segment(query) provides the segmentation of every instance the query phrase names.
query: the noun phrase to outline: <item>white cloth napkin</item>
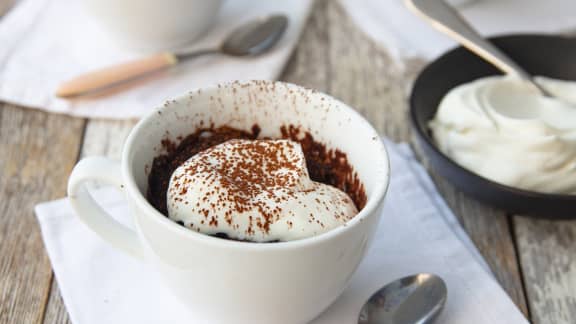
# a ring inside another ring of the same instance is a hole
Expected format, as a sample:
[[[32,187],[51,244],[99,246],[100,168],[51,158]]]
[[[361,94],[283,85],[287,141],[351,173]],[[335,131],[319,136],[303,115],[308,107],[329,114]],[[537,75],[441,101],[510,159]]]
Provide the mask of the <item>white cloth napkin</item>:
[[[347,11],[360,28],[379,43],[398,59],[417,57],[431,59],[457,44],[454,41],[434,29],[427,23],[407,9],[404,4],[404,0],[340,0]],[[574,16],[576,9],[576,0],[447,0],[448,3],[454,4],[459,12],[478,30],[485,35],[493,35],[513,33],[558,33],[576,31],[576,20]]]
[[[289,18],[289,26],[282,40],[269,52],[258,57],[236,58],[220,55],[207,56],[183,62],[174,68],[155,75],[120,91],[76,100],[63,100],[55,97],[54,93],[59,83],[84,72],[141,57],[147,54],[122,48],[83,7],[80,0],[23,0],[0,20],[0,96],[0,100],[29,107],[78,116],[122,119],[139,117],[162,103],[167,99],[182,95],[193,89],[232,80],[263,79],[276,79],[282,69],[297,41],[311,7],[312,0],[269,1],[253,0],[226,0],[212,30],[205,37],[194,44],[194,48],[215,47],[230,30],[249,20],[271,13],[285,13]]]
[[[448,287],[448,301],[438,323],[501,323],[505,324],[528,323],[525,318],[489,272],[484,262],[435,188],[422,166],[416,161],[410,148],[404,144],[398,145],[387,142],[393,170],[390,187],[382,217],[374,242],[346,290],[336,302],[312,323],[319,324],[356,323],[359,309],[374,291],[393,279],[420,272],[436,273],[445,279]],[[65,305],[74,324],[109,323],[204,323],[186,310],[167,290],[147,265],[116,250],[103,241],[75,218],[67,199],[39,204],[36,209],[43,237]],[[96,199],[108,210],[124,222],[129,219],[129,211],[120,194],[105,187],[95,192]]]

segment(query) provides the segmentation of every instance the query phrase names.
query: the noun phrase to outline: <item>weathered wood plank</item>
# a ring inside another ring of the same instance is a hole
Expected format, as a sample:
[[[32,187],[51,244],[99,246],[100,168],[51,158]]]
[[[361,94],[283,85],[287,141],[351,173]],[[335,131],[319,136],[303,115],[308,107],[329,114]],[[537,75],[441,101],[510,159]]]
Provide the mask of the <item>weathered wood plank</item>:
[[[40,235],[40,231],[33,212],[33,206],[38,202],[62,197],[65,193],[67,177],[77,157],[84,125],[83,120],[4,105],[0,109],[0,151],[2,155],[0,162],[0,246],[0,323],[34,323],[42,320],[51,282],[51,270]]]
[[[329,40],[329,76],[328,92],[352,106],[368,119],[377,129],[381,133],[396,141],[406,141],[410,133],[405,101],[406,77],[401,66],[391,59],[387,52],[374,43],[361,32],[337,3],[330,2],[327,11]]]
[[[135,120],[120,121],[100,120],[90,120],[87,125],[84,137],[84,141],[80,155],[82,157],[95,155],[106,156],[115,159],[120,159],[124,143],[132,127],[136,124]]]
[[[539,219],[533,219],[515,215],[513,219],[516,241],[520,258],[520,266],[522,270],[528,302],[533,322],[537,324],[544,323],[576,323],[576,223],[572,221],[550,221]],[[565,35],[571,37],[576,37],[576,29],[564,31]]]
[[[576,322],[576,223],[572,221],[554,221],[528,218],[516,215],[513,220],[520,257],[520,262],[526,285],[526,289],[533,322],[538,324],[543,323],[570,324]]]
[[[323,0],[321,1],[316,1],[297,46],[282,74],[281,80],[316,89],[320,91],[326,91],[329,80],[327,56],[329,56],[328,50],[329,38],[326,28],[328,23],[326,14],[327,1]]]
[[[56,280],[53,277],[50,294],[47,304],[44,318],[43,323],[57,324],[72,324],[69,317],[64,305]]]

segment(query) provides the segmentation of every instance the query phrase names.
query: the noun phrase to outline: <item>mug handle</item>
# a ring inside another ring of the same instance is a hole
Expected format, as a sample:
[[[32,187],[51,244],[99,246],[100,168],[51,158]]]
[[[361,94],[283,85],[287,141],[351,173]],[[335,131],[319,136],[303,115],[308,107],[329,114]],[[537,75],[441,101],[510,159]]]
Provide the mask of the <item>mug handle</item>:
[[[68,197],[74,210],[81,221],[89,227],[101,237],[113,246],[121,249],[134,257],[142,259],[143,255],[142,247],[135,231],[121,224],[114,219],[98,205],[89,193],[85,185],[86,182],[95,180],[116,186],[119,190],[123,191],[122,176],[119,162],[102,157],[89,157],[81,160],[74,168],[69,178],[68,185]]]

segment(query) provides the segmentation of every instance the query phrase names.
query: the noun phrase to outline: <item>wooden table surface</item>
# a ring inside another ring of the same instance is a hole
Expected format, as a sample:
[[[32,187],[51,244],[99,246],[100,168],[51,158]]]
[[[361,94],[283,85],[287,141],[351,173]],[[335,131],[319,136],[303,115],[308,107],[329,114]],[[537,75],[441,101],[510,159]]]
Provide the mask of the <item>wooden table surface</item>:
[[[41,239],[40,230],[32,209],[36,203],[64,197],[68,175],[78,159],[88,155],[104,155],[119,158],[122,144],[135,121],[86,120],[27,109],[8,104],[0,104],[0,242],[0,323],[65,323],[69,321]],[[437,186],[468,233],[487,261],[499,282],[526,316],[535,323],[576,323],[576,221],[558,221],[538,220],[510,214],[485,205],[465,196],[443,180],[433,174]],[[407,107],[406,99],[412,80],[424,63],[416,61],[406,62],[404,68],[392,61],[386,50],[378,46],[358,30],[336,1],[320,0],[315,5],[300,42],[280,79],[324,91],[353,106],[372,122],[381,133],[396,141],[412,141],[406,112]]]

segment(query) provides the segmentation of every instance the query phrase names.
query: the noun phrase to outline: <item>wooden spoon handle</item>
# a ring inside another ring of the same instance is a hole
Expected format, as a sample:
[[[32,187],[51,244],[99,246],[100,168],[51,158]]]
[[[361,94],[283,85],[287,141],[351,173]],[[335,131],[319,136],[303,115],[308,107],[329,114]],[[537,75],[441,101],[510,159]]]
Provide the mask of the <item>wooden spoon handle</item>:
[[[123,63],[80,75],[61,84],[56,91],[56,96],[61,97],[68,97],[77,95],[109,86],[118,83],[139,77],[150,72],[169,67],[176,64],[178,60],[174,54],[170,53],[162,53],[129,62]]]

